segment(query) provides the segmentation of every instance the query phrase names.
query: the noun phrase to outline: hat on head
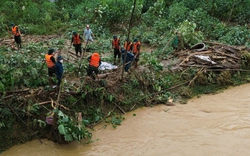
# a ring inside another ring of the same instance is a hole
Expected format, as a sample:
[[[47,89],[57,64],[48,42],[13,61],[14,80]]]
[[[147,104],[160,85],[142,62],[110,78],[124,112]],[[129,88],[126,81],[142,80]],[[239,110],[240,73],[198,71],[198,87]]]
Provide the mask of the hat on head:
[[[73,35],[76,35],[76,31],[73,31]]]
[[[87,28],[89,28],[89,25],[86,25]]]
[[[134,42],[138,42],[138,39],[136,38],[135,37]]]
[[[49,55],[53,53],[55,50],[51,48],[48,50],[48,53]]]
[[[114,34],[113,39],[116,39],[118,37],[115,35]]]
[[[58,61],[63,59],[63,57],[62,56],[58,56],[57,59]]]
[[[14,23],[11,23],[10,26],[14,26]]]

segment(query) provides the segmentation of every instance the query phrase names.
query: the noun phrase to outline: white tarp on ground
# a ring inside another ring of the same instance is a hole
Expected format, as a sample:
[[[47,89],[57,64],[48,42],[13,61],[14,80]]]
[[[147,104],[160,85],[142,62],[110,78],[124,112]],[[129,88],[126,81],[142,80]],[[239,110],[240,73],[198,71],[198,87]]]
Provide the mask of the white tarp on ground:
[[[107,62],[101,62],[101,65],[99,66],[99,70],[108,70],[117,69],[118,67],[117,66]]]
[[[195,57],[205,61],[210,62],[213,64],[216,64],[216,62],[212,61],[209,56],[198,55],[194,55]]]

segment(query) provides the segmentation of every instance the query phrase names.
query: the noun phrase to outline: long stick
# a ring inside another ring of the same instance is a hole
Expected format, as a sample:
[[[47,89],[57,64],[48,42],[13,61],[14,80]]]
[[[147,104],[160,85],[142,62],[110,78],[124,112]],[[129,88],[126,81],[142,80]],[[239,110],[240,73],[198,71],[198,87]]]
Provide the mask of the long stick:
[[[125,68],[126,59],[127,55],[127,50],[126,49],[127,49],[128,45],[128,43],[130,35],[130,31],[133,17],[135,8],[136,6],[136,0],[134,0],[133,8],[132,11],[130,20],[129,25],[128,31],[127,44],[125,48],[125,53],[123,65],[121,79],[123,79],[124,72]],[[131,65],[133,62],[132,60],[132,62]]]
[[[88,38],[86,43],[85,46],[85,50],[83,54],[83,58],[85,56],[86,50],[89,40],[89,38]]]
[[[114,103],[115,106],[124,114],[126,114],[126,112],[120,107],[116,104]]]
[[[38,72],[39,75],[41,70],[42,69],[46,62],[47,61],[44,61],[41,67]]]
[[[35,134],[35,135],[38,139],[40,142],[41,143],[43,143],[40,138],[36,135],[34,131],[30,129],[30,128],[21,118],[13,109],[9,104],[8,106],[19,119],[23,122],[30,132]]]

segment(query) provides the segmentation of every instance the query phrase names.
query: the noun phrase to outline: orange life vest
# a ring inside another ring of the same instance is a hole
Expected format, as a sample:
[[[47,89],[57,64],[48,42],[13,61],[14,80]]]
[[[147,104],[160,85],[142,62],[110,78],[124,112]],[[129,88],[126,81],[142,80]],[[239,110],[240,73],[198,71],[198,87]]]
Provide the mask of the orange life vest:
[[[20,32],[17,26],[13,26],[15,27],[12,27],[12,32],[15,36],[19,36],[20,34]],[[17,32],[17,30],[18,30],[18,31]]]
[[[139,51],[138,46],[139,44],[140,46],[140,42],[139,41],[135,43],[133,47],[133,53],[135,54]]]
[[[50,59],[53,55],[46,54],[45,57],[46,63],[48,68],[51,68],[55,65],[54,62],[53,63],[51,59]]]
[[[97,53],[93,53],[90,59],[89,64],[90,66],[99,67],[100,57],[101,56]]]
[[[127,52],[128,51],[131,49],[132,43],[131,41],[128,45],[126,40],[124,44],[124,50],[125,48]]]
[[[76,34],[76,36],[73,35],[72,38],[73,36],[73,44],[81,44],[81,40],[79,34]]]
[[[118,37],[115,41],[113,38],[112,44],[114,48],[119,49],[119,39]]]

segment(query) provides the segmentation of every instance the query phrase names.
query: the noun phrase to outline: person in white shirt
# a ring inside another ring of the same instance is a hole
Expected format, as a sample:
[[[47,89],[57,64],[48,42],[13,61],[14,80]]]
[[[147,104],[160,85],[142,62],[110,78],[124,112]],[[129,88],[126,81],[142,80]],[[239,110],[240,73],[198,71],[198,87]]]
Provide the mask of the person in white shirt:
[[[92,31],[89,26],[90,25],[86,25],[86,27],[83,33],[83,36],[85,36],[85,52],[87,47],[88,42],[93,42],[93,39],[94,35]]]

